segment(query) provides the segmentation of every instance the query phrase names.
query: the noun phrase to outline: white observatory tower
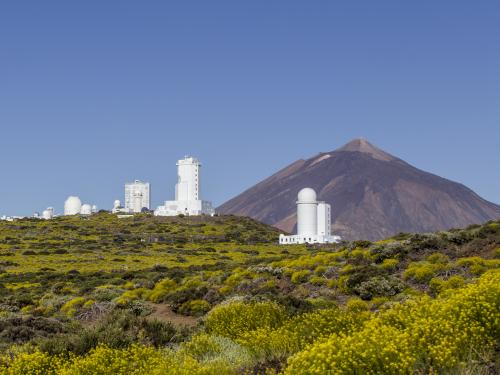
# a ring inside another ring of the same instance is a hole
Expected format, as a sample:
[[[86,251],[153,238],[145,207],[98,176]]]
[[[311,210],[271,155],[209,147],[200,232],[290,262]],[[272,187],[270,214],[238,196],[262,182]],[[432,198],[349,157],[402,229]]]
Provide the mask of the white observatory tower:
[[[175,188],[175,201],[194,201],[199,200],[200,191],[199,187],[200,167],[201,165],[197,158],[190,157],[186,157],[183,159],[179,160],[176,164],[178,168],[178,181]]]
[[[324,202],[318,202],[316,192],[311,188],[304,188],[298,192],[297,207],[297,235],[286,236],[280,233],[279,240],[279,244],[330,243],[340,242],[340,236],[331,236],[331,208],[329,204]]]
[[[210,201],[202,200],[200,196],[200,170],[201,164],[197,158],[187,156],[183,159],[177,161],[178,176],[178,181],[175,186],[175,200],[171,201],[165,201],[165,204],[157,208],[154,213],[157,216],[175,216],[180,214],[191,215],[214,215],[215,212]]]
[[[316,193],[313,189],[309,188],[304,188],[298,193],[297,208],[297,235],[302,236],[315,236],[317,233],[317,223],[318,225],[317,211],[318,203],[316,199],[317,198]]]

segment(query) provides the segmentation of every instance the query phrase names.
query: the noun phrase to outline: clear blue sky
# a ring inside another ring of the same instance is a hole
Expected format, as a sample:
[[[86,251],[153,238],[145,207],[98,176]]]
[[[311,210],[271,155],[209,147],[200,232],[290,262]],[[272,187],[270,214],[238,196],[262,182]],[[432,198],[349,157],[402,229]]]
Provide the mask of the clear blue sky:
[[[467,185],[489,201],[500,202],[500,1],[292,1],[253,0],[249,1],[126,1],[122,0],[50,1],[2,1],[0,5],[0,214],[30,214],[53,204],[60,213],[66,195],[79,195],[83,201],[110,208],[115,198],[123,199],[123,182],[137,178],[152,182],[154,206],[173,197],[176,177],[175,161],[186,154],[198,156],[203,162],[203,196],[219,204],[293,161],[337,148],[352,139],[360,136],[417,167]]]

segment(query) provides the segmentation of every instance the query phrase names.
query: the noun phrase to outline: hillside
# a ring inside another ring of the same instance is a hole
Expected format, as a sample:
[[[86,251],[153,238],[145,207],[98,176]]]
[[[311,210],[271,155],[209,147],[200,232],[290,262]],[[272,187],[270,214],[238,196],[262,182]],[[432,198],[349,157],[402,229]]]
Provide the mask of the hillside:
[[[287,232],[294,232],[296,224],[296,208],[295,203],[298,191],[304,187],[312,187],[318,194],[318,199],[328,202],[332,205],[332,232],[348,240],[360,239],[377,240],[402,232],[413,232],[420,233],[464,227],[468,225],[500,218],[500,206],[485,200],[463,185],[420,170],[376,147],[362,139],[357,139],[334,151],[320,154],[306,160],[299,160],[288,166],[220,206],[217,211],[223,214],[232,214],[251,217]]]
[[[99,374],[236,374],[244,372],[263,374],[272,371],[296,374],[318,371],[317,365],[325,372],[349,368],[361,373],[386,373],[396,366],[400,372],[428,373],[431,368],[440,372],[495,373],[498,360],[498,328],[490,318],[499,315],[500,220],[451,231],[423,234],[403,234],[377,242],[357,241],[321,246],[280,246],[276,244],[277,230],[250,219],[230,216],[212,217],[156,218],[145,214],[122,220],[111,214],[102,213],[91,217],[64,217],[49,221],[31,219],[0,223],[0,373]],[[471,347],[483,349],[479,355],[471,354]],[[323,353],[325,340],[329,340],[328,353]],[[391,342],[396,342],[397,351],[391,351]],[[353,347],[349,354],[342,351],[346,347]],[[452,311],[460,311],[460,320]],[[468,334],[456,335],[457,330]]]

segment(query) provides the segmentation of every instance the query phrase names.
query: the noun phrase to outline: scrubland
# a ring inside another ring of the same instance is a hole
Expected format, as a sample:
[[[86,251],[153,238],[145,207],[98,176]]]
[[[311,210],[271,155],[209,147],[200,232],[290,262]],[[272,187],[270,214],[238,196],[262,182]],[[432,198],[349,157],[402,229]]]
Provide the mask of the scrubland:
[[[499,372],[500,310],[500,221],[495,221],[467,228],[427,234],[401,234],[380,242],[358,241],[320,246],[277,246],[277,230],[250,219],[229,216],[157,218],[144,214],[122,219],[104,212],[90,217],[64,217],[49,221],[30,219],[0,223],[0,373],[11,374],[419,374],[494,374]]]

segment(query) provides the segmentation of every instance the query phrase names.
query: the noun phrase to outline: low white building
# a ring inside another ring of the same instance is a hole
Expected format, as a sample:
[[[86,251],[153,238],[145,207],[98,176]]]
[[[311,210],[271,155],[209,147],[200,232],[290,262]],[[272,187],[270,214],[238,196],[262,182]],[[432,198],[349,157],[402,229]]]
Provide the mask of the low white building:
[[[308,243],[312,244],[319,243],[335,243],[340,241],[342,237],[331,235],[331,206],[327,203],[317,201],[316,192],[310,188],[304,188],[298,193],[297,206],[297,234],[289,236],[282,234],[279,237],[279,243],[283,245]]]
[[[175,188],[175,200],[171,201],[165,201],[164,205],[158,207],[154,212],[155,216],[176,216],[180,214],[189,215],[214,215],[215,212],[211,202],[200,199],[200,169],[201,165],[197,158],[190,157],[186,157],[177,162],[178,172],[178,181]]]
[[[129,210],[122,206],[120,200],[116,199],[118,200],[115,200],[113,206],[112,213],[120,213],[129,214],[130,212]]]

